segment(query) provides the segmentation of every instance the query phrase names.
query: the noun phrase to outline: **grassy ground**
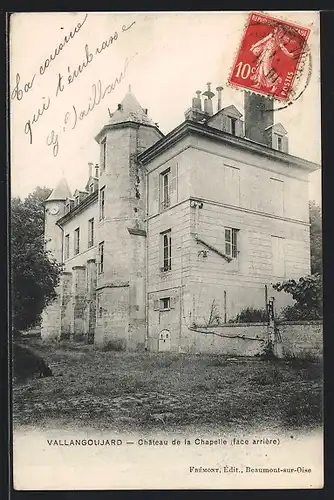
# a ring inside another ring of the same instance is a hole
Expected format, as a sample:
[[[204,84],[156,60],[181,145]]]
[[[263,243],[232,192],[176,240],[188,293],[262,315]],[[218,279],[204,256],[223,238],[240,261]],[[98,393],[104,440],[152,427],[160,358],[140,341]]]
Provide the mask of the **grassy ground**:
[[[282,361],[278,362],[266,361],[255,358],[231,358],[222,356],[108,352],[95,351],[93,346],[61,345],[48,345],[35,340],[32,345],[44,358],[53,371],[54,377],[32,379],[13,383],[13,424],[22,425],[85,427],[124,431],[179,430],[188,427],[218,427],[222,430],[232,428],[236,430],[250,427],[295,429],[315,427],[322,422],[322,367],[320,363]]]

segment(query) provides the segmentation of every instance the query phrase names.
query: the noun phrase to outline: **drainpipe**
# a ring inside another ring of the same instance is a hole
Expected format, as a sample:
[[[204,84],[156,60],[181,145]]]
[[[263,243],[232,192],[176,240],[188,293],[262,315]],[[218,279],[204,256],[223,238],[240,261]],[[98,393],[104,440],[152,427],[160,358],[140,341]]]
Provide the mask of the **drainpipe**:
[[[199,215],[199,206],[197,202],[195,209],[195,232],[197,238],[198,236],[198,231]]]
[[[224,322],[226,325],[227,321],[227,294],[225,289],[224,291]]]
[[[145,350],[148,350],[149,326],[149,318],[148,295],[148,239],[149,235],[148,218],[149,207],[148,184],[148,175],[146,167],[145,169],[145,176],[146,202],[146,222],[145,220],[146,228],[146,242],[145,247],[146,245],[145,254],[145,306],[146,328],[146,337],[144,341]],[[141,166],[144,168],[144,165]]]
[[[63,265],[64,261],[64,256],[63,252],[64,248],[63,249],[64,245],[64,229],[58,222],[58,220],[55,224],[61,229],[62,233],[62,237],[61,254],[61,262]]]
[[[268,289],[267,285],[265,285],[264,289],[265,303],[265,307],[267,320],[269,323],[268,308]]]

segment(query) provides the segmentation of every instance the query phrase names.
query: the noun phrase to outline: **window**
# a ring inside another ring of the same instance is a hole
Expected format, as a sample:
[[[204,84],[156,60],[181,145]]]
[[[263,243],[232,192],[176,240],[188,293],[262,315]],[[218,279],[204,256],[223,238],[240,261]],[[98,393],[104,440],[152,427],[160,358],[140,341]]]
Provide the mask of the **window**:
[[[91,183],[89,186],[89,192],[90,194],[94,192],[94,183]]]
[[[238,254],[237,241],[238,230],[237,229],[229,228],[225,228],[225,254],[230,257],[233,258],[237,258]]]
[[[74,232],[74,255],[77,255],[79,253],[80,249],[80,228],[76,228]]]
[[[160,310],[169,310],[170,308],[170,297],[168,297],[160,299]]]
[[[284,238],[279,237],[275,236],[272,236],[272,273],[273,277],[280,278],[285,277],[285,250],[284,248],[285,242]]]
[[[100,189],[100,220],[104,219],[105,217],[105,187],[104,187]]]
[[[106,162],[106,139],[104,139],[101,144],[101,170],[103,171],[105,170]]]
[[[280,151],[282,151],[283,147],[283,143],[282,138],[281,136],[277,136],[277,149]]]
[[[68,234],[65,235],[64,253],[64,258],[67,259],[69,258],[69,251],[70,239],[70,235]]]
[[[99,243],[98,253],[99,257],[98,266],[98,273],[101,274],[103,273],[104,269],[104,242],[100,242],[102,243]]]
[[[92,247],[94,244],[94,218],[93,218],[88,221],[88,248]]]
[[[162,244],[162,264],[161,271],[165,272],[166,271],[171,270],[171,230],[169,230],[161,234]]]
[[[236,120],[237,122],[236,118],[230,117],[229,116],[230,124],[230,132],[232,135],[236,135]]]
[[[80,201],[80,198],[78,194],[75,198],[75,204],[76,206],[79,205]]]
[[[270,178],[270,185],[271,189],[270,190],[271,212],[272,213],[279,216],[284,216],[284,182],[278,179]]]
[[[224,199],[225,203],[235,206],[240,206],[240,169],[230,166],[224,165],[224,183],[223,187],[224,191]]]
[[[168,208],[170,205],[170,169],[167,170],[161,174],[160,184],[161,202],[161,208],[164,209]]]

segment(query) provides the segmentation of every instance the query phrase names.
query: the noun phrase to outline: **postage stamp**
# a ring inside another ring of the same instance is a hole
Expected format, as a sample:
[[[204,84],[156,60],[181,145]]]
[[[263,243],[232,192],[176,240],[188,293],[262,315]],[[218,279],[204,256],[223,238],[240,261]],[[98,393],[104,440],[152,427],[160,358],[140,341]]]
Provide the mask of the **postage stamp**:
[[[310,33],[310,29],[260,13],[251,13],[228,81],[231,86],[249,89],[251,91],[270,96],[282,101],[289,101],[305,50],[308,37]]]

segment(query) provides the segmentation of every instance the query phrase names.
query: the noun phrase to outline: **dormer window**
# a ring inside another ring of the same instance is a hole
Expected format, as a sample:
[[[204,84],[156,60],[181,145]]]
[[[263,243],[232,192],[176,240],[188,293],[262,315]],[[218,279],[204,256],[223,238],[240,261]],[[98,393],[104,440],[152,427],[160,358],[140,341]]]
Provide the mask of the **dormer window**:
[[[71,204],[69,200],[68,200],[65,205],[65,214],[69,213],[71,209]]]
[[[94,192],[94,183],[91,183],[89,186],[89,192],[90,194]]]
[[[230,132],[232,135],[236,135],[236,125],[237,119],[233,117],[229,117],[230,125]]]
[[[289,153],[288,142],[288,136],[286,130],[281,123],[278,123],[273,125],[266,128],[265,131],[265,137],[267,145],[271,147],[276,151],[280,151],[284,153]]]
[[[284,150],[283,149],[283,141],[281,136],[277,135],[277,149],[280,151]]]
[[[80,198],[78,194],[75,198],[75,205],[78,206],[80,202]]]

